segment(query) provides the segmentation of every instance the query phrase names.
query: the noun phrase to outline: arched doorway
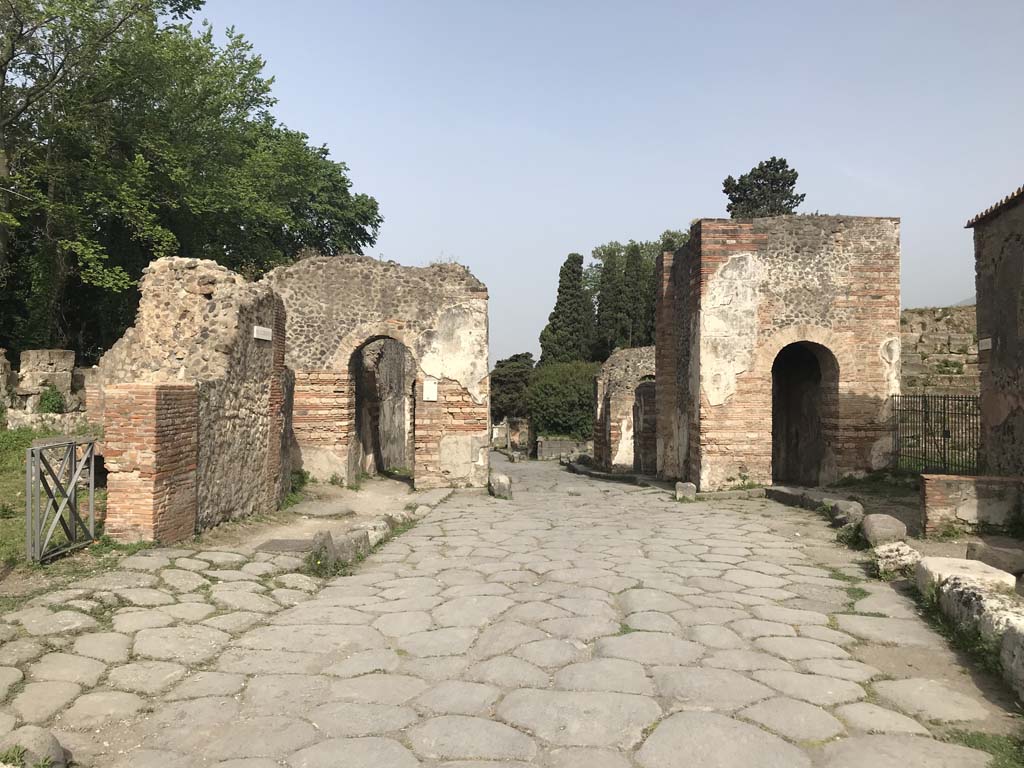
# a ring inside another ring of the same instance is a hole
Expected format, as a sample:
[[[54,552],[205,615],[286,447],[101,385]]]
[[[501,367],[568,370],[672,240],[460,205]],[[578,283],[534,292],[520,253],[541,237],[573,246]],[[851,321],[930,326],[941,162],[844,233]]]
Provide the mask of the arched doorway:
[[[352,438],[349,443],[348,477],[350,484],[362,475],[385,474],[412,481],[415,462],[414,438],[416,366],[412,353],[400,342],[390,337],[379,337],[362,344],[350,357],[349,371],[354,393],[354,420]]]
[[[824,345],[803,341],[786,345],[777,355],[772,367],[772,468],[773,482],[812,486],[821,484],[830,462],[837,412],[838,390],[838,364],[834,355]]]

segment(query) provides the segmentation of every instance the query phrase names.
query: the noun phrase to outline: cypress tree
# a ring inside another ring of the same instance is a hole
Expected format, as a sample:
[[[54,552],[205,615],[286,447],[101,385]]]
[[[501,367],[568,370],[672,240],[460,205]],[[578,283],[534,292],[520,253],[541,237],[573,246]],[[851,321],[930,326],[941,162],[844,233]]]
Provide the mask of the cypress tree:
[[[539,364],[588,360],[589,356],[593,310],[583,285],[583,256],[574,252],[567,257],[560,270],[556,302],[546,326],[540,334],[541,355]]]

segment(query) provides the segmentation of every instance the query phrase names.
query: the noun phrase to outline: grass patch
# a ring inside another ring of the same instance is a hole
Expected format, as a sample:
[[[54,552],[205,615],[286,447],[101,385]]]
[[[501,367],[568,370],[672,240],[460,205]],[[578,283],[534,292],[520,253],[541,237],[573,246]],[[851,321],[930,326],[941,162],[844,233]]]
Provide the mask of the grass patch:
[[[620,623],[619,630],[617,634],[621,636],[632,633],[638,631],[625,623]]]
[[[834,483],[829,487],[848,489],[865,493],[872,496],[903,497],[918,496],[920,485],[920,476],[910,471],[892,470],[869,473],[862,477],[849,476],[842,478]]]
[[[853,576],[852,576],[836,568],[828,568],[830,578],[836,580],[854,584],[860,583],[864,580]]]
[[[958,626],[951,621],[941,612],[935,595],[922,595],[918,594],[916,598],[923,616],[939,634],[943,636],[952,648],[968,656],[987,672],[998,675],[1002,673],[999,644],[986,640],[976,629]]]
[[[943,741],[986,752],[994,757],[989,768],[1024,768],[1024,739],[1019,735],[1012,736],[959,730],[952,730],[939,737]]]
[[[0,763],[18,766],[24,766],[24,758],[26,751],[24,747],[16,746],[12,746],[0,753]]]
[[[343,561],[339,559],[332,564],[326,563],[317,551],[310,552],[306,557],[301,571],[307,575],[319,578],[330,578],[351,575],[355,567],[362,562],[370,555],[378,551],[389,541],[405,533],[415,527],[417,521],[411,520],[397,525],[387,534],[364,554],[357,554],[354,560],[350,562]]]
[[[289,491],[280,504],[279,509],[286,509],[302,501],[304,497],[304,490],[310,481],[310,475],[308,471],[302,470],[298,470],[291,473]]]
[[[862,534],[862,528],[860,523],[853,525],[847,525],[840,528],[836,535],[836,541],[851,549],[860,551],[868,548],[869,546]]]

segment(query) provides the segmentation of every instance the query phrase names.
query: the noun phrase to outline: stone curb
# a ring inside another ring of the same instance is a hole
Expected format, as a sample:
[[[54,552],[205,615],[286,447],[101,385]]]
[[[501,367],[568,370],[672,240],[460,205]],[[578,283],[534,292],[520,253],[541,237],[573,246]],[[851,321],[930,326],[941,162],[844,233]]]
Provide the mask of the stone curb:
[[[977,577],[961,572],[964,568],[953,567],[953,574],[945,562],[952,558],[922,558],[917,565],[914,581],[918,590],[926,600],[934,601],[941,613],[959,629],[976,632],[994,652],[998,652],[1004,680],[1008,683],[1020,700],[1024,702],[1024,601],[1011,590],[1013,576],[975,561],[964,560],[958,562],[972,564],[972,568],[982,567]]]
[[[596,479],[636,485],[640,484],[640,476],[630,473],[612,473],[594,469],[577,462],[566,462],[564,465],[570,473],[586,476]]]
[[[823,506],[827,508],[834,527],[844,527],[850,525],[858,525],[863,521],[865,514],[863,506],[858,502],[847,499],[839,499],[829,496],[825,493],[820,491],[782,486],[771,486],[763,490],[766,497],[779,503],[814,511],[820,511]]]

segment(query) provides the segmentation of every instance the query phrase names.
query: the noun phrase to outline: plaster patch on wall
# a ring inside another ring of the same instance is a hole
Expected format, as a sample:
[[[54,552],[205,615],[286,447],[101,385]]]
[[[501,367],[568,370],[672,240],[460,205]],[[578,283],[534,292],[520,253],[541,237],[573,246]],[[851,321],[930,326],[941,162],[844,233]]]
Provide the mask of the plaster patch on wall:
[[[700,325],[700,371],[701,389],[712,407],[723,404],[735,393],[737,376],[750,368],[757,340],[758,307],[760,290],[764,277],[764,268],[755,253],[740,253],[732,256],[707,281],[708,288],[702,299],[702,309]]]
[[[438,320],[437,327],[421,333],[415,343],[415,355],[424,374],[437,379],[449,379],[457,382],[468,391],[478,405],[484,403],[487,397],[485,382],[488,376],[487,361],[487,316],[486,301],[478,300],[453,305],[445,310]]]
[[[620,440],[615,454],[612,461],[613,465],[627,466],[632,468],[634,461],[634,428],[632,415],[624,418],[620,421]]]

